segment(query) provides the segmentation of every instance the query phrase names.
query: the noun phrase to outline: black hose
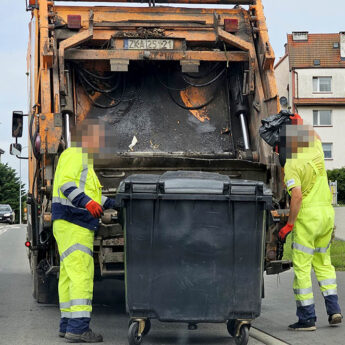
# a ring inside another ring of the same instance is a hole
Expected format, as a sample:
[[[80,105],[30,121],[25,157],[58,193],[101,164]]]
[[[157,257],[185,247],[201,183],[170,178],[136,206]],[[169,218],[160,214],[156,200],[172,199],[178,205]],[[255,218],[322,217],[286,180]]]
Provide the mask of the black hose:
[[[34,112],[31,116],[29,128],[29,133],[31,145],[32,150],[35,158],[38,160],[41,158],[39,153],[37,153],[35,145],[35,143],[38,133],[39,135],[39,131],[38,127],[37,127],[33,136],[32,132],[33,124],[35,116]]]
[[[104,105],[99,103],[94,100],[93,99],[90,94],[87,90],[84,83],[82,79],[80,80],[81,82],[82,87],[87,96],[93,105],[99,108],[104,109],[108,109],[113,108],[117,106],[121,103],[125,92],[126,86],[125,78],[123,78],[123,84],[122,93],[119,99],[114,104],[110,105]],[[107,96],[109,97],[110,96],[106,94],[106,96]],[[113,97],[112,100],[115,100]]]
[[[171,87],[166,84],[162,81],[158,75],[158,73],[155,73],[155,76],[161,85],[165,87],[167,89],[173,91],[185,91],[188,87],[188,86],[181,88],[177,88]]]
[[[215,98],[215,93],[208,101],[201,105],[192,107],[188,107],[177,102],[174,98],[170,90],[168,90],[169,95],[173,102],[180,107],[186,110],[198,110],[203,108],[210,104]]]
[[[115,75],[106,76],[102,76],[89,71],[86,69],[79,66],[77,66],[79,67],[77,68],[81,70],[87,74],[88,74],[92,77],[96,79],[103,80],[109,80],[115,77],[113,76]]]
[[[82,78],[89,87],[98,92],[106,94],[114,92],[119,86],[120,84],[120,78],[117,79],[115,84],[112,88],[108,89],[103,89],[99,88],[93,84],[92,83],[92,82],[87,79],[81,70],[77,70],[78,75]]]
[[[155,73],[155,77],[157,78],[161,85],[165,87],[167,89],[173,91],[185,91],[188,87],[188,86],[199,87],[205,87],[210,85],[217,81],[224,73],[226,69],[225,68],[220,71],[214,78],[207,82],[202,84],[196,84],[186,79],[185,75],[183,74],[182,73],[182,78],[185,83],[187,83],[187,86],[179,88],[172,87],[164,83],[158,75],[158,73]]]
[[[215,64],[209,69],[209,70],[201,75],[192,75],[188,73],[184,73],[184,75],[188,76],[189,78],[196,79],[201,79],[206,77],[215,70],[217,69],[220,64],[220,62],[219,62]]]
[[[195,84],[187,80],[185,76],[183,75],[182,77],[185,82],[189,85],[195,87],[205,87],[210,85],[217,81],[224,73],[226,69],[224,68],[221,72],[216,75],[213,79],[205,83],[201,84]]]

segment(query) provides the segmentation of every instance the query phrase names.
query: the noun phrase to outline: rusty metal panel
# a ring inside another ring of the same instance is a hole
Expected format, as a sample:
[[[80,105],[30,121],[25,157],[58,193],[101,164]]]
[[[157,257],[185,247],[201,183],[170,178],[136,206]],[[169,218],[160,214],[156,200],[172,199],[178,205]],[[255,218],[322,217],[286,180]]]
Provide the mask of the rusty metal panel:
[[[155,3],[173,3],[206,4],[210,4],[239,5],[251,5],[255,3],[255,0],[156,0]],[[132,2],[136,3],[139,1],[137,0],[55,0],[55,2],[61,1],[78,2],[95,2],[93,3],[100,2],[114,2],[112,3],[121,2],[127,2],[131,3]]]
[[[223,130],[229,126],[230,117],[226,91],[226,64],[211,64],[201,63],[200,70],[201,79],[194,79],[182,75],[181,68],[178,62],[161,63],[160,67],[156,64],[141,62],[133,63],[125,75],[125,83],[126,87],[124,93],[121,88],[111,96],[120,101],[118,105],[107,109],[103,109],[94,104],[87,113],[86,119],[96,119],[106,122],[106,145],[109,150],[115,153],[140,152],[155,153],[171,153],[175,152],[213,154],[234,154],[229,133],[222,134]],[[113,104],[106,95],[95,94],[91,100],[104,106]],[[196,84],[201,84],[213,79],[217,79],[207,87],[189,87],[183,77]],[[78,98],[88,90],[79,87]],[[134,147],[129,147],[135,136],[138,141]]]
[[[45,153],[52,154],[58,152],[58,148],[60,144],[60,140],[62,136],[62,126],[59,126],[59,114],[50,113],[40,114],[40,128],[41,144],[41,153]]]
[[[189,60],[212,61],[234,61],[239,62],[248,61],[248,52],[233,52],[211,51],[157,51],[149,51],[145,54],[146,51],[122,50],[123,49],[115,50],[103,50],[81,49],[68,49],[65,54],[65,58],[68,60],[107,60],[116,59],[139,60],[180,60],[184,59]]]

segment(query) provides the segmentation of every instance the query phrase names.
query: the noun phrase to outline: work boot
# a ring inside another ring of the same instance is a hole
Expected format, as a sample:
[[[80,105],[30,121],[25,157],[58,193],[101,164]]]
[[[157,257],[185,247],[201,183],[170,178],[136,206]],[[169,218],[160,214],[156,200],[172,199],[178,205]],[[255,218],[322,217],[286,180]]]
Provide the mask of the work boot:
[[[65,332],[61,332],[61,330],[58,334],[58,335],[60,338],[64,338],[66,333]]]
[[[288,326],[289,330],[296,331],[314,331],[316,330],[315,321],[314,319],[304,321],[300,320],[297,322]]]
[[[94,333],[91,329],[90,329],[85,332],[81,334],[76,334],[68,332],[66,332],[65,337],[66,341],[72,343],[83,343],[81,342],[90,343],[94,343],[103,342],[103,339],[102,335]]]
[[[342,315],[337,313],[338,314],[333,314],[329,316],[328,320],[330,325],[333,326],[337,325],[341,323],[342,323],[342,319],[343,317]]]

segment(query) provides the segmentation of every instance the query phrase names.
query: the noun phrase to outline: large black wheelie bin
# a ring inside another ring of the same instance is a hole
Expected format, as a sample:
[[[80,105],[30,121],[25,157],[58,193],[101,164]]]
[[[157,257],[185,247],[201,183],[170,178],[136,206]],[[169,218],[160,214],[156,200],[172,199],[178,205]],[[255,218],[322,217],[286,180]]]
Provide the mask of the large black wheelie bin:
[[[260,316],[263,272],[264,231],[266,210],[270,205],[272,197],[262,182],[242,180],[233,180],[226,176],[214,173],[180,171],[165,173],[161,175],[133,175],[121,182],[117,196],[118,201],[121,205],[121,219],[125,232],[125,270],[127,310],[131,317],[128,335],[129,344],[140,344],[143,337],[150,330],[150,319],[157,319],[161,321],[186,322],[192,329],[198,323],[227,322],[229,333],[234,336],[237,344],[247,344],[250,321]]]

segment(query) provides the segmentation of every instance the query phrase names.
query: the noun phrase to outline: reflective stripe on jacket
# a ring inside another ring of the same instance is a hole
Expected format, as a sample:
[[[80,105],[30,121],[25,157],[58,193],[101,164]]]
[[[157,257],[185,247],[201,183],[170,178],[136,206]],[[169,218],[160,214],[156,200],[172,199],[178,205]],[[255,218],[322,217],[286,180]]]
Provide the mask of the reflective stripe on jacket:
[[[96,230],[99,224],[99,220],[95,218],[85,209],[85,205],[92,199],[102,205],[101,185],[94,171],[92,159],[88,159],[87,154],[83,153],[81,148],[72,147],[65,150],[60,156],[56,170],[54,180],[53,191],[52,210],[53,220],[62,219],[91,230]]]

